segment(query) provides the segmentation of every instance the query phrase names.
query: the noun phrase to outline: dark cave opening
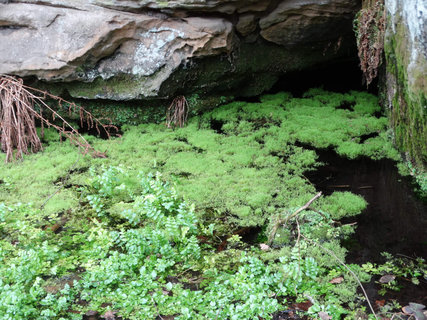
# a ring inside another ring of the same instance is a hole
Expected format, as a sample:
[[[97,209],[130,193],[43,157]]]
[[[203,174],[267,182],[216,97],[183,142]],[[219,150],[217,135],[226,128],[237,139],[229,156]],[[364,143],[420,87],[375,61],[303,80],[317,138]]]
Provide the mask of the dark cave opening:
[[[378,93],[378,79],[375,79],[368,87],[364,84],[362,71],[360,70],[359,61],[357,60],[348,60],[346,61],[331,62],[324,64],[318,65],[310,69],[290,72],[282,76],[269,91],[269,93],[275,93],[281,91],[287,91],[292,93],[295,97],[299,97],[309,89],[319,87],[329,91],[344,93],[351,90],[364,91],[377,95]]]

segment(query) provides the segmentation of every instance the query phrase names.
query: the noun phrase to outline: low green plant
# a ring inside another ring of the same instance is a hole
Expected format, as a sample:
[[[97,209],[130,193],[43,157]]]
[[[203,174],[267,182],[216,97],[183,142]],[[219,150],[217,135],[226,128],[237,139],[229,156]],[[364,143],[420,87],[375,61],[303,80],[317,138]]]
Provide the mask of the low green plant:
[[[386,262],[382,264],[367,263],[362,265],[362,268],[371,275],[382,276],[377,282],[381,285],[381,290],[378,292],[383,295],[387,293],[387,290],[399,291],[402,285],[397,282],[406,279],[417,285],[427,277],[427,264],[424,259],[420,257],[416,258],[412,258],[404,256],[394,256],[385,252],[381,254],[386,260]]]
[[[397,153],[383,132],[386,128],[385,118],[376,118],[378,107],[375,96],[354,92],[342,94],[313,89],[300,98],[294,98],[288,93],[262,96],[259,103],[234,102],[190,120],[186,127],[171,130],[162,125],[122,126],[124,136],[107,141],[84,136],[98,150],[106,150],[108,158],[100,159],[79,156],[69,144],[59,142],[59,135],[46,130],[45,153],[28,156],[20,163],[2,165],[0,172],[0,293],[0,319],[79,319],[88,311],[96,311],[101,315],[109,311],[128,319],[152,319],[169,316],[179,319],[235,319],[270,318],[274,312],[290,307],[291,302],[313,300],[309,317],[318,317],[320,310],[337,319],[341,316],[352,317],[363,302],[356,293],[357,283],[339,263],[308,240],[320,243],[340,259],[345,259],[346,250],[339,243],[353,231],[352,226],[339,226],[336,220],[361,213],[367,202],[352,193],[336,193],[321,198],[312,209],[303,212],[279,230],[280,236],[266,252],[250,245],[240,235],[231,236],[237,229],[256,227],[262,229],[258,239],[265,239],[268,232],[267,223],[282,215],[289,214],[306,203],[316,191],[303,174],[318,167],[316,148],[331,148],[348,157],[395,158]],[[369,277],[360,267],[349,266],[365,282]],[[214,249],[227,238],[228,249],[220,252]],[[344,277],[342,283],[329,283],[338,277]],[[379,136],[363,141],[364,134]],[[354,110],[341,109],[343,104]]]
[[[35,223],[44,215],[32,206],[18,204],[13,206],[0,205],[0,233],[2,237],[0,244],[1,275],[0,308],[4,319],[81,319],[81,315],[90,309],[102,313],[113,310],[128,319],[153,319],[160,315],[174,315],[176,319],[199,319],[214,318],[244,320],[258,317],[269,318],[275,312],[283,308],[288,298],[303,300],[313,296],[316,302],[308,313],[316,315],[321,309],[336,318],[349,312],[341,306],[344,287],[338,290],[327,280],[337,274],[343,274],[343,270],[335,265],[327,266],[310,251],[305,243],[294,244],[290,255],[281,257],[278,261],[265,262],[257,257],[256,251],[245,253],[237,249],[227,268],[217,269],[218,262],[208,245],[204,249],[196,237],[201,234],[194,206],[190,206],[179,197],[174,189],[157,174],[141,174],[132,177],[125,168],[109,167],[90,169],[91,177],[81,192],[88,201],[81,213],[89,223],[76,226],[72,224],[59,234],[53,233],[41,223]],[[185,288],[188,281],[186,274],[192,272],[198,274],[197,289]],[[314,227],[323,217],[315,218],[312,214],[301,218]],[[301,231],[308,234],[313,231],[303,225]],[[240,238],[234,237],[230,242],[241,244]],[[96,197],[100,200],[96,205],[90,201]],[[346,287],[355,285],[350,281]],[[349,291],[354,296],[354,289]],[[209,228],[204,227],[205,234]]]
[[[0,203],[0,309],[1,319],[58,319],[65,315],[70,305],[70,297],[62,298],[58,296],[54,297],[50,296],[43,287],[44,278],[63,274],[67,269],[67,260],[70,253],[61,249],[61,246],[49,241],[49,233],[42,228],[38,222],[41,213],[30,205],[17,204],[10,206]]]
[[[122,190],[131,190],[121,178],[126,176],[120,168],[108,167],[93,179],[87,188],[93,196],[98,195],[104,214],[101,221],[94,220],[85,233],[85,241],[77,237],[81,242],[75,243],[80,262],[78,266],[72,264],[64,265],[63,262],[72,252],[54,244],[54,236],[43,230],[41,226],[26,225],[26,220],[41,214],[30,206],[18,205],[12,206],[0,205],[0,231],[3,235],[0,254],[1,264],[0,270],[1,278],[0,308],[4,319],[56,319],[61,316],[68,318],[66,311],[73,307],[82,311],[82,306],[76,305],[75,295],[78,291],[80,299],[90,300],[89,306],[85,309],[100,309],[105,302],[112,303],[114,307],[123,308],[123,314],[128,315],[133,319],[154,319],[155,308],[150,298],[147,303],[151,310],[148,314],[139,310],[130,310],[125,306],[130,302],[122,293],[132,291],[131,286],[142,286],[146,293],[152,289],[161,290],[161,284],[166,278],[171,268],[185,269],[191,266],[194,261],[200,258],[200,249],[197,238],[197,220],[194,214],[194,208],[187,206],[166,183],[162,182],[159,176],[139,176],[141,193],[136,195],[131,192],[127,195],[133,203],[132,209],[122,211],[121,216],[129,222],[119,229],[108,227],[111,216],[107,214],[109,207],[122,196]],[[75,272],[77,267],[86,269],[71,286],[67,285],[53,293],[47,291],[45,285],[50,277]],[[141,307],[139,298],[134,299],[132,308]],[[100,206],[90,203],[98,215]],[[16,241],[20,244],[17,248],[12,244]],[[110,299],[113,292],[116,298]],[[37,314],[41,314],[42,318],[37,318]],[[70,318],[82,318],[75,315]]]
[[[413,165],[410,161],[406,161],[406,162],[398,163],[399,173],[405,176],[409,175],[412,176],[415,181],[415,185],[416,185],[415,189],[421,198],[427,199],[427,172],[424,172],[418,168]]]

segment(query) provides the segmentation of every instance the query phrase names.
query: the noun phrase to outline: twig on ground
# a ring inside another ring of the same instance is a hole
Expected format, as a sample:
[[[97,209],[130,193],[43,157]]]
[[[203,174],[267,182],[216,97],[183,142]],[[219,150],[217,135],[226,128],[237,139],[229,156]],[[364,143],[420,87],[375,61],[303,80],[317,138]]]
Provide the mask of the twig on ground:
[[[322,195],[322,192],[319,192],[303,206],[295,211],[295,212],[283,219],[279,219],[275,224],[269,236],[268,240],[268,244],[270,247],[272,243],[279,227],[281,226],[279,225],[285,224],[291,219],[296,216],[301,212],[309,208],[310,205],[318,198]]]
[[[297,236],[296,244],[298,248],[298,276],[300,276],[301,270],[301,259],[300,242],[301,233],[300,231],[300,227],[299,223],[298,218],[296,218],[297,228],[298,235]],[[298,296],[297,288],[297,284],[295,284],[295,289],[294,287],[295,293],[295,295]]]
[[[151,299],[154,305],[159,318],[162,320],[164,320],[162,316],[161,316],[159,311],[158,308],[157,304],[154,300],[152,296],[151,295]]]
[[[216,316],[215,320],[217,320],[222,310],[223,310],[223,305],[219,310]]]

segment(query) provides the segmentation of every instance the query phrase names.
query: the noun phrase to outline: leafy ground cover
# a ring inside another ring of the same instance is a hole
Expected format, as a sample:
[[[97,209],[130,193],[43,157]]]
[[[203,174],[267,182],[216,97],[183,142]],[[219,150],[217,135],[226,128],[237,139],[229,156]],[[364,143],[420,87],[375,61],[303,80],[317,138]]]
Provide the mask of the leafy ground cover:
[[[301,98],[294,98],[288,93],[262,96],[259,103],[233,102],[191,119],[186,127],[172,130],[158,123],[123,127],[123,137],[108,140],[86,137],[96,149],[107,154],[107,159],[95,159],[78,154],[74,146],[59,142],[59,137],[52,130],[45,136],[44,152],[28,156],[21,162],[1,165],[0,177],[0,319],[81,319],[86,314],[99,314],[108,319],[271,319],[274,313],[297,309],[311,318],[326,319],[354,318],[365,313],[364,297],[356,293],[357,283],[353,273],[361,280],[369,280],[369,274],[361,266],[349,265],[351,272],[337,260],[345,260],[345,250],[339,242],[353,232],[353,226],[339,224],[339,219],[360,213],[366,205],[364,199],[348,192],[336,192],[329,196],[323,196],[298,215],[293,214],[316,194],[316,190],[303,174],[319,166],[314,148],[329,148],[346,157],[368,156],[375,159],[399,157],[387,134],[387,120],[382,116],[375,96],[358,92],[343,94],[312,89]],[[261,230],[250,243],[245,242],[243,230]],[[278,221],[283,221],[271,242],[266,243]]]

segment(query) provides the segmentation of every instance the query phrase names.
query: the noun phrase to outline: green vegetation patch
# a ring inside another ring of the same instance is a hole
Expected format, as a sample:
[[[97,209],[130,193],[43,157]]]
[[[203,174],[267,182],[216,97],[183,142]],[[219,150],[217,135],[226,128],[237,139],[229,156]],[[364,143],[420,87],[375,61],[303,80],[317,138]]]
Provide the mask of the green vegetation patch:
[[[104,315],[116,314],[128,319],[154,319],[160,315],[177,319],[241,319],[270,318],[273,313],[284,308],[289,300],[306,301],[306,295],[316,298],[307,313],[315,317],[320,311],[330,313],[335,320],[351,312],[343,308],[340,303],[352,303],[356,287],[354,281],[341,266],[332,263],[324,253],[309,246],[305,240],[291,242],[275,259],[268,259],[261,250],[255,248],[246,252],[241,248],[215,253],[211,245],[201,243],[202,237],[212,237],[213,227],[200,224],[192,206],[183,201],[169,184],[163,181],[161,175],[140,174],[135,177],[119,167],[109,167],[91,171],[91,176],[81,194],[81,209],[67,211],[59,218],[62,230],[54,229],[53,221],[46,220],[40,210],[28,205],[0,206],[0,290],[0,309],[3,319],[82,319],[82,315],[97,312]],[[310,241],[319,241],[325,235],[314,231],[330,230],[327,239],[336,238],[340,231],[333,232],[330,218],[306,213],[301,219],[302,232],[310,236]],[[334,285],[329,281],[341,275],[346,279],[344,284]],[[358,266],[351,267],[364,280],[370,279]],[[332,242],[322,244],[327,247],[337,246]],[[225,256],[228,260],[227,264],[222,263]],[[343,252],[334,251],[342,257]]]
[[[340,154],[353,158],[364,154],[375,158],[388,157],[397,158],[397,154],[383,133],[386,127],[386,119],[372,116],[378,109],[375,97],[364,93],[337,94],[314,89],[305,94],[305,98],[293,98],[286,93],[261,97],[261,103],[234,102],[223,106],[198,118],[193,118],[187,127],[172,131],[161,125],[150,124],[124,128],[124,137],[106,141],[91,139],[98,150],[107,150],[108,160],[81,158],[74,171],[78,173],[79,169],[104,163],[145,171],[161,171],[167,179],[178,181],[178,191],[197,206],[197,211],[203,215],[209,214],[213,220],[221,216],[228,226],[235,224],[241,226],[262,225],[268,216],[277,211],[303,204],[315,190],[306,180],[303,173],[316,167],[316,153],[298,145],[308,145],[319,148],[334,148]],[[0,179],[9,181],[9,192],[3,193],[0,200],[18,202],[26,201],[39,204],[48,195],[55,190],[55,185],[67,178],[69,169],[78,156],[67,143],[59,144],[52,142],[42,154],[32,155],[31,159],[19,164],[11,164]],[[67,208],[72,190],[64,189],[56,197],[63,197],[65,201],[52,201],[47,204],[58,212],[60,207]],[[84,185],[84,174],[72,174],[68,180],[70,185]],[[361,136],[378,133],[377,137],[371,138],[361,143]],[[210,129],[215,122],[220,124],[222,134]],[[343,105],[354,105],[354,111],[339,109]],[[46,153],[50,159],[46,162]]]
[[[289,92],[263,96],[260,103],[234,102],[223,106],[201,116],[192,118],[187,127],[173,131],[162,125],[148,124],[124,128],[123,137],[106,141],[87,137],[99,151],[107,151],[108,159],[91,159],[81,156],[67,143],[54,142],[57,137],[53,134],[46,138],[50,142],[43,153],[30,156],[23,162],[5,165],[8,170],[2,170],[0,179],[8,182],[0,185],[4,192],[0,193],[0,200],[10,203],[31,202],[35,205],[41,205],[46,197],[65,181],[68,187],[60,190],[53,201],[47,202],[45,210],[49,214],[54,214],[75,205],[72,194],[80,186],[85,184],[89,166],[110,165],[119,165],[130,170],[149,172],[161,171],[166,180],[177,182],[177,189],[186,199],[196,205],[196,212],[207,221],[222,219],[224,230],[220,226],[218,232],[229,232],[231,226],[261,226],[275,212],[303,205],[316,191],[304,176],[304,172],[316,169],[316,152],[305,147],[333,148],[341,155],[353,158],[364,155],[377,159],[384,157],[397,158],[398,154],[384,132],[387,124],[386,118],[374,116],[379,110],[376,98],[370,94],[354,92],[346,94],[332,93],[313,88],[301,98],[292,98]],[[362,141],[365,134],[375,136]],[[350,202],[337,200],[345,205]],[[351,212],[344,207],[340,210]]]
[[[347,192],[337,192],[314,203],[315,210],[307,210],[294,217],[294,212],[317,194],[315,188],[303,174],[318,167],[316,148],[330,148],[347,157],[398,158],[385,133],[387,120],[378,116],[379,110],[376,98],[365,93],[351,92],[343,95],[313,88],[301,98],[294,98],[288,93],[262,96],[259,103],[233,102],[191,119],[186,127],[174,130],[158,124],[123,126],[123,136],[107,140],[86,136],[95,148],[107,154],[107,159],[79,155],[76,149],[66,142],[61,143],[57,134],[47,130],[45,149],[42,153],[26,156],[22,162],[1,165],[0,176],[0,312],[5,319],[81,319],[85,312],[114,313],[129,319],[154,319],[160,315],[181,319],[244,319],[269,318],[275,312],[289,307],[291,303],[312,300],[312,305],[306,312],[315,318],[323,311],[338,320],[343,314],[352,319],[357,308],[356,282],[348,272],[316,243],[333,252],[340,260],[346,257],[339,241],[354,231],[352,226],[338,226],[335,220],[360,213],[367,204],[362,198]],[[277,222],[285,218],[287,225],[278,227],[269,247],[250,246],[241,240],[240,230],[261,229],[257,242],[265,242]],[[364,280],[369,278],[358,266],[350,266]],[[329,282],[340,277],[339,283]]]

